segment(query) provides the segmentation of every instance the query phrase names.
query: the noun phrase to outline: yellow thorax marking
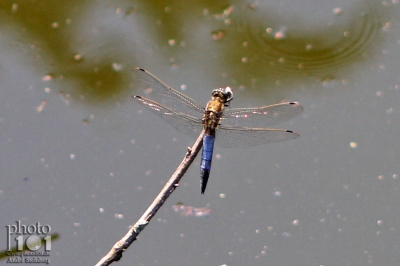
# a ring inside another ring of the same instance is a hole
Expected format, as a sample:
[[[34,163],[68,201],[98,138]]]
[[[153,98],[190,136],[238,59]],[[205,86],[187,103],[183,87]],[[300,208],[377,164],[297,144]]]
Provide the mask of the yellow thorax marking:
[[[203,117],[203,121],[204,127],[206,131],[212,129],[210,130],[215,130],[215,129],[218,125],[221,116],[224,109],[224,100],[219,97],[212,97],[212,99],[207,104],[205,113]]]

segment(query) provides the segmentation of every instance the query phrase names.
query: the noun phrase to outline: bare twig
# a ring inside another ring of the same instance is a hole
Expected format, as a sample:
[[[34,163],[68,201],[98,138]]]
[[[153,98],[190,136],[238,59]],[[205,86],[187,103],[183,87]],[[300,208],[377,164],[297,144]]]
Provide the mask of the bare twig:
[[[130,229],[126,235],[117,242],[114,245],[107,255],[102,258],[95,266],[100,266],[108,265],[115,261],[119,261],[122,257],[122,253],[130,246],[139,234],[145,227],[155,215],[158,210],[172,193],[179,184],[178,184],[180,180],[196,157],[202,146],[202,141],[204,133],[204,129],[192,147],[193,148],[189,148],[183,160],[166,184],[149,207],[141,217]]]

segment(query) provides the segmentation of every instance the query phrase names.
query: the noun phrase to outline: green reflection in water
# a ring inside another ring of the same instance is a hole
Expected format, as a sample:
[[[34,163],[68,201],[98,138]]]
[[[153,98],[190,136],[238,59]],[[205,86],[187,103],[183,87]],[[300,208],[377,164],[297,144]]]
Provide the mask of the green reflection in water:
[[[310,77],[321,80],[334,80],[337,71],[347,69],[356,62],[361,62],[371,57],[382,39],[381,34],[386,8],[377,0],[364,0],[355,2],[340,14],[340,10],[334,11],[332,22],[320,23],[322,25],[310,25],[301,17],[294,23],[286,23],[286,16],[278,16],[276,10],[271,10],[268,1],[255,1],[251,3],[247,1],[134,1],[124,0],[111,2],[74,0],[68,1],[42,0],[31,1],[21,0],[17,1],[3,0],[0,4],[0,21],[5,25],[10,25],[16,28],[16,41],[37,46],[41,56],[48,64],[48,72],[67,81],[72,80],[77,87],[63,89],[75,99],[83,99],[89,103],[113,102],[119,97],[125,97],[130,89],[130,69],[136,66],[142,66],[140,59],[143,46],[151,44],[151,49],[162,51],[162,58],[151,58],[155,62],[160,63],[171,62],[177,66],[184,61],[191,62],[191,58],[180,57],[180,52],[193,48],[170,44],[175,41],[189,43],[193,42],[195,32],[203,26],[210,29],[198,52],[209,58],[210,62],[204,67],[193,62],[191,67],[212,69],[217,76],[231,77],[233,85],[243,85],[247,87],[263,88],[281,83],[290,85]],[[103,30],[101,25],[95,25],[87,39],[77,39],[76,32],[87,23],[97,12],[102,12],[114,18],[119,16],[120,20],[110,22],[117,30],[120,23],[130,23],[151,36],[149,40],[140,40],[133,44],[124,42],[124,35],[137,35],[136,31],[126,32],[126,27],[119,32],[111,27]],[[92,56],[87,56],[83,51],[90,51]],[[285,14],[284,8],[280,8],[279,13]],[[170,58],[180,58],[176,62]],[[255,85],[254,80],[261,80]],[[288,13],[287,17],[294,16]]]
[[[119,95],[126,90],[127,77],[129,76],[129,71],[120,71],[122,67],[114,63],[123,56],[112,47],[112,43],[107,43],[101,47],[104,51],[101,57],[88,59],[84,55],[77,52],[74,48],[77,41],[81,41],[83,50],[89,50],[85,45],[85,40],[76,40],[75,32],[79,29],[80,18],[84,16],[84,12],[88,12],[85,6],[88,2],[78,0],[64,1],[39,0],[35,1],[14,1],[2,0],[0,4],[0,20],[3,25],[10,25],[15,29],[12,36],[15,42],[24,43],[28,47],[37,47],[37,61],[45,60],[48,65],[48,72],[41,75],[49,74],[55,82],[60,81],[73,81],[74,89],[69,85],[65,85],[64,92],[71,94],[72,99],[83,99],[88,103],[100,103],[115,100],[115,96]]]

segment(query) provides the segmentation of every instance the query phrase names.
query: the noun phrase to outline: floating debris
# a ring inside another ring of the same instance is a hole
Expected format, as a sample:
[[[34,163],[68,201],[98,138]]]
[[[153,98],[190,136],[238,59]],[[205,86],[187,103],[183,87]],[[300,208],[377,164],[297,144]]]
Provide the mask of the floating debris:
[[[226,31],[219,29],[221,30],[215,30],[211,32],[211,34],[212,40],[216,41],[220,41],[221,40],[225,37],[226,33]]]
[[[42,101],[42,103],[38,106],[36,108],[37,112],[40,113],[43,111],[44,107],[47,103],[47,101]]]
[[[73,60],[77,62],[82,62],[84,59],[83,55],[78,53],[73,55]]]
[[[178,203],[172,207],[175,212],[179,213],[183,216],[190,217],[188,216],[203,217],[209,217],[211,211],[209,207],[196,208],[192,206],[187,206],[182,203]]]
[[[45,75],[43,78],[42,76],[42,81],[49,81],[53,79],[53,78],[52,74],[49,74]]]

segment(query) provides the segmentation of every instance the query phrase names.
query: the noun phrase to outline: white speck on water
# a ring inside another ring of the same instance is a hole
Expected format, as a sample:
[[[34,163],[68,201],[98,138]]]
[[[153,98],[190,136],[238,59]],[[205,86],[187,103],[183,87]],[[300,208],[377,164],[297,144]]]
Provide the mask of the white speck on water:
[[[14,4],[16,3],[12,4],[12,13],[16,13],[18,9],[19,5],[18,7],[18,4]]]
[[[117,63],[113,63],[112,66],[113,70],[117,72],[121,71],[123,69],[122,65]]]
[[[48,74],[49,75],[46,75],[42,77],[42,81],[48,81],[52,80],[52,75]]]
[[[171,40],[168,40],[168,44],[171,46],[175,46],[176,42],[177,41],[173,39],[169,39]]]
[[[386,110],[387,115],[388,114],[391,114],[396,110],[392,107]]]
[[[119,219],[123,219],[124,218],[123,214],[119,214],[115,213],[114,216],[114,218]]]
[[[350,142],[350,144],[349,144],[351,148],[353,148],[354,149],[358,147],[358,144],[355,142]]]
[[[75,54],[73,57],[73,58],[76,62],[80,62],[83,61],[84,58],[83,57],[81,54]]]
[[[336,15],[340,15],[344,12],[343,11],[341,8],[337,7],[338,8],[334,8],[332,12],[334,12],[332,13]]]

